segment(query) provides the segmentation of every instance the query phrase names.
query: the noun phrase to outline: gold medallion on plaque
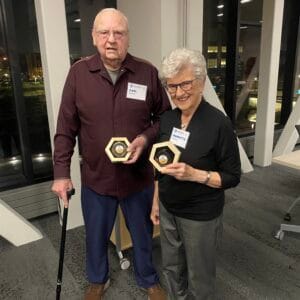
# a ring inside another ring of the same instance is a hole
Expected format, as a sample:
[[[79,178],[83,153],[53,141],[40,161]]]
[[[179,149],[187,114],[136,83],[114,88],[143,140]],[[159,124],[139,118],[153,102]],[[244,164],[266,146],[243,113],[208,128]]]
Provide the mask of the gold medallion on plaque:
[[[126,151],[130,143],[126,137],[114,137],[112,138],[111,138],[105,149],[106,154],[107,154],[111,161],[112,162],[123,162],[128,160],[130,155],[130,153]]]
[[[172,142],[169,141],[153,144],[149,159],[150,161],[153,165],[158,171],[161,171],[161,168],[171,163],[178,162],[181,153],[178,149]]]

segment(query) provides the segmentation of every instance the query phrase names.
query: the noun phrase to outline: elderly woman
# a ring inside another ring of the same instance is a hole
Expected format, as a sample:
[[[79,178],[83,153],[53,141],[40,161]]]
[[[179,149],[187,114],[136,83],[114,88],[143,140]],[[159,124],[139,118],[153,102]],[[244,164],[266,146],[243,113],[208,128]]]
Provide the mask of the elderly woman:
[[[222,231],[222,215],[224,203],[224,190],[235,186],[239,183],[241,174],[239,153],[236,136],[232,128],[231,121],[220,111],[206,102],[202,95],[206,77],[206,62],[200,52],[186,49],[175,49],[163,61],[161,69],[161,77],[176,109],[163,113],[160,125],[159,142],[170,140],[181,150],[180,162],[167,165],[158,173],[152,207],[151,218],[154,224],[160,224],[163,269],[166,285],[170,299],[215,299],[216,262],[216,251],[217,241]]]

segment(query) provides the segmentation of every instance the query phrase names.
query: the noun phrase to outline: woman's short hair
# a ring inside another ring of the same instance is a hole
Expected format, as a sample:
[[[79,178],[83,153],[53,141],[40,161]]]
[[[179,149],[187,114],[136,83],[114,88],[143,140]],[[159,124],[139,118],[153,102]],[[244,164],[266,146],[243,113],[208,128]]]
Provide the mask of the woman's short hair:
[[[207,73],[206,66],[206,62],[204,57],[199,50],[193,50],[185,48],[179,48],[172,51],[168,56],[163,59],[160,71],[160,77],[164,85],[167,79],[173,77],[179,73],[183,69],[186,67],[192,66],[196,77],[202,80],[205,80]]]

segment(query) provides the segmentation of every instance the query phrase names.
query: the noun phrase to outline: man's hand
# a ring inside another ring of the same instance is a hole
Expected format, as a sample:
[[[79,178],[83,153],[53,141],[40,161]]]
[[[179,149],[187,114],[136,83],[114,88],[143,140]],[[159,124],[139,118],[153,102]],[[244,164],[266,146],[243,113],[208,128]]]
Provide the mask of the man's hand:
[[[73,185],[71,179],[67,179],[58,179],[54,180],[52,187],[52,192],[53,192],[63,201],[65,209],[66,207],[67,209],[69,202],[67,195],[67,191],[73,189]]]
[[[147,141],[146,137],[142,135],[139,135],[134,139],[128,147],[127,151],[131,153],[129,160],[128,160],[122,163],[126,164],[132,164],[136,162],[137,161],[146,145]]]

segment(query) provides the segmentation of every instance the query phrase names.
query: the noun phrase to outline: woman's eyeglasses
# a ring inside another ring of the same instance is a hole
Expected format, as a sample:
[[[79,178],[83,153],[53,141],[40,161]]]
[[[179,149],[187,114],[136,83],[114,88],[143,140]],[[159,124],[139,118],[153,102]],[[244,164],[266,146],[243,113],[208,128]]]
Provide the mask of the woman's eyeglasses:
[[[179,87],[184,91],[187,92],[191,90],[193,86],[193,81],[197,80],[199,78],[194,78],[194,79],[186,81],[180,82],[182,83],[174,84],[166,84],[167,91],[171,94],[176,94],[177,90],[178,86]]]

